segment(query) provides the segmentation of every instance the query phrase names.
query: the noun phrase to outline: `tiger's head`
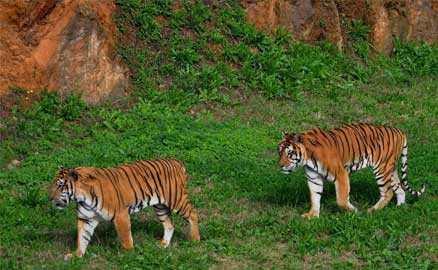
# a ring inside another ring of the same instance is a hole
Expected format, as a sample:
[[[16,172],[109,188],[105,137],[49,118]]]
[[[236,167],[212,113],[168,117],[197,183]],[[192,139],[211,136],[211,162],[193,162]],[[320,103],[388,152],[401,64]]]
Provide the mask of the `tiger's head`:
[[[306,149],[303,143],[303,139],[301,134],[288,133],[283,133],[283,138],[278,147],[279,160],[279,164],[281,172],[287,174],[294,171],[300,167],[304,166],[305,162],[306,154]]]
[[[49,198],[55,206],[59,209],[63,209],[74,199],[75,189],[76,184],[78,177],[78,172],[74,169],[60,168],[57,173],[52,183]]]

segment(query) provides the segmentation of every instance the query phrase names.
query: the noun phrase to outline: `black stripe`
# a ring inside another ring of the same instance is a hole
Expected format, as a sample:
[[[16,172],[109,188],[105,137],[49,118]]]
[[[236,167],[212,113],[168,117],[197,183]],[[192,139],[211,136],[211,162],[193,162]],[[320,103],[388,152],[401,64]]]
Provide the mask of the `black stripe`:
[[[160,177],[161,172],[159,168],[157,166],[156,161],[152,161],[146,160],[141,162],[147,162],[152,168],[153,166],[154,170],[152,173],[154,172],[156,173],[157,181],[158,185],[157,186],[158,189],[160,192],[158,196],[158,197],[161,202],[160,197],[161,199],[165,196],[164,191],[165,191],[162,184],[163,180],[161,176]],[[159,189],[159,188],[161,188],[161,192]]]
[[[147,169],[144,164],[138,163],[133,163],[132,165],[132,169],[134,169],[137,173],[143,180],[143,183],[146,185],[148,193],[149,196],[153,196],[154,193],[153,188],[149,183],[150,181],[150,179],[148,171],[145,169]]]
[[[101,179],[99,179],[98,182],[99,183],[101,196],[100,195],[101,201],[101,205],[100,209],[101,211],[104,206],[105,201],[104,200],[104,192]],[[98,170],[97,171],[100,175],[100,170]]]
[[[354,126],[352,126],[353,132],[352,136],[353,136],[356,142],[358,149],[359,153],[357,155],[359,159],[359,161],[363,158],[361,157],[363,152],[362,147],[366,147],[365,146],[366,141],[363,141],[359,140],[358,136],[358,132],[356,127]],[[353,164],[356,157],[356,155],[354,155],[353,158]]]
[[[133,176],[136,183],[142,195],[142,201],[145,197],[145,193],[140,181],[139,180],[137,177],[137,176],[136,172],[135,172],[133,167],[131,163],[130,165],[126,167],[127,171],[128,169],[132,175]]]
[[[86,224],[89,225],[90,224],[90,220],[88,219],[86,219],[78,217],[78,220],[80,220]]]
[[[160,194],[160,191],[158,187],[159,178],[158,180],[155,173],[154,175],[154,171],[156,174],[156,168],[149,163],[150,162],[145,161],[141,161],[141,164],[146,167],[148,168],[148,172],[153,181],[154,185],[154,192],[157,197],[159,201],[159,203],[161,203],[161,199],[159,198],[163,195]]]
[[[168,165],[166,160],[160,160],[162,161],[157,164],[162,166],[164,178],[163,183],[168,185],[164,185],[167,186],[167,190],[164,190],[164,194],[163,194],[165,197],[166,203],[169,204],[171,199],[171,182],[170,184],[171,179],[169,170]]]
[[[377,183],[378,187],[381,188],[385,186],[388,182],[389,180],[388,179],[381,184]]]
[[[323,184],[320,184],[315,182],[310,179],[312,178],[309,178],[306,180],[318,186],[323,186]]]
[[[185,204],[183,212],[185,213],[183,213],[183,217],[189,218],[187,217],[189,217],[191,210],[191,206],[188,201],[189,200],[186,200],[186,204]],[[188,213],[189,215],[187,215]]]
[[[90,195],[92,200],[91,201],[91,206],[92,204],[91,208],[93,209],[96,209],[98,202],[98,200],[94,190],[94,187],[91,187],[90,190]]]
[[[134,205],[137,205],[139,200],[138,201],[138,197],[134,187],[133,184],[132,184],[129,176],[125,169],[123,167],[119,167],[117,171],[121,171],[126,175],[127,181],[134,195],[134,200],[135,198]]]
[[[122,204],[124,205],[124,203],[123,199],[121,195],[121,193],[117,184],[115,183],[116,177],[112,172],[110,169],[105,168],[101,168],[102,172],[106,174],[104,175],[107,175],[108,181],[111,183],[115,190],[117,197],[119,201],[119,205]]]
[[[177,214],[183,216],[186,214],[182,212],[187,205],[188,204],[188,200],[187,199],[181,203],[183,204],[181,205],[176,206],[177,209],[178,207]]]
[[[345,141],[345,143],[348,147],[348,149],[347,156],[350,152],[353,156],[355,155],[354,146],[352,146],[348,139],[348,135],[347,134],[343,128],[339,128],[338,131],[342,133],[344,137]],[[349,156],[345,157],[346,158]],[[340,137],[342,137],[341,135]]]
[[[77,210],[82,216],[89,218],[90,218],[92,217],[86,214],[81,211],[82,208],[80,207],[78,207]]]
[[[87,237],[91,239],[92,233],[86,229],[83,229],[83,232],[87,234],[85,235],[89,236]]]
[[[89,242],[91,239],[83,234],[81,235],[83,239],[87,242]]]
[[[167,160],[163,163],[166,165],[168,173],[168,188],[169,194],[168,203],[171,209],[172,208],[173,208],[175,204],[174,201],[175,201],[175,197],[174,194],[176,191],[175,189],[178,189],[177,182],[178,176],[177,178],[175,165],[171,160]],[[173,184],[175,184],[175,188],[174,189],[172,183]]]

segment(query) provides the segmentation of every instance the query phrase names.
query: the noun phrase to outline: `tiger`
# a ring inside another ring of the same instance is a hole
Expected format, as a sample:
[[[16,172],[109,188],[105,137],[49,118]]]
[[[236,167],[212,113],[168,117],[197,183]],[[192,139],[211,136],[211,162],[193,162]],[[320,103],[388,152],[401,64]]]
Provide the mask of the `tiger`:
[[[168,247],[174,232],[174,226],[170,218],[171,212],[175,212],[190,222],[189,238],[193,241],[200,241],[197,211],[190,205],[187,190],[187,179],[186,168],[182,161],[174,159],[158,159],[156,160],[141,160],[125,164],[112,168],[81,167],[75,168],[60,168],[56,174],[52,183],[49,199],[58,209],[65,209],[69,203],[73,202],[77,203],[77,248],[75,254],[78,258],[84,255],[96,227],[101,221],[111,221],[115,226],[119,240],[123,249],[133,249],[133,241],[131,231],[130,214],[135,213],[149,206],[153,207],[164,228],[164,234],[160,244],[164,247]],[[74,254],[70,253],[65,256],[65,260],[72,258]]]
[[[425,190],[425,185],[418,191],[413,190],[408,184],[407,175],[407,156],[408,152],[407,135],[400,129],[393,127],[360,123],[355,124],[346,124],[336,128],[328,130],[317,128],[301,133],[283,133],[283,137],[278,146],[279,159],[278,163],[282,173],[288,174],[303,166],[310,194],[311,204],[310,210],[301,216],[305,218],[319,217],[320,211],[320,201],[322,194],[324,180],[335,184],[337,204],[340,208],[349,211],[357,211],[350,201],[349,195],[350,191],[349,176],[350,172],[354,172],[368,167],[372,168],[379,188],[380,198],[367,212],[371,212],[385,207],[395,193],[397,200],[397,207],[405,203],[405,191],[415,196],[420,196]],[[401,182],[398,176],[397,164],[401,155]]]

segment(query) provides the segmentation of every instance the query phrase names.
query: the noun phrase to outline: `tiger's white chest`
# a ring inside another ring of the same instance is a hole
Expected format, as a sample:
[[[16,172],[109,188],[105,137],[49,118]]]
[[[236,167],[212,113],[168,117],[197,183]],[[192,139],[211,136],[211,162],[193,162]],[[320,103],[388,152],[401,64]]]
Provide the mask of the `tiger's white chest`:
[[[316,160],[311,160],[307,161],[304,167],[304,170],[307,177],[311,179],[320,178],[324,179],[330,182],[333,182],[335,178],[331,173],[329,173],[325,166],[320,162]]]

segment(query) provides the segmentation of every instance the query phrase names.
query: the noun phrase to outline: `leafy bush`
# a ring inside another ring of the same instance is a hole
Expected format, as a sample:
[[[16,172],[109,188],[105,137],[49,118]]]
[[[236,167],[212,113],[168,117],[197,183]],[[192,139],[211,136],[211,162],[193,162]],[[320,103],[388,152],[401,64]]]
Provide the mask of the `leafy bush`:
[[[59,116],[64,119],[67,120],[74,120],[79,118],[83,113],[86,107],[85,104],[79,96],[75,95],[70,95],[65,98],[62,102],[59,107]]]
[[[438,75],[438,48],[425,44],[418,44],[413,42],[409,42],[401,41],[398,37],[395,40],[395,46],[393,52],[393,59],[396,66],[402,69],[411,75],[417,75],[421,76],[430,75]]]
[[[67,125],[66,121],[79,120],[85,112],[86,106],[80,97],[74,95],[68,96],[63,99],[55,92],[42,91],[35,96],[35,100],[31,107],[27,108],[20,106],[14,106],[11,111],[12,117],[3,118],[0,125],[6,125],[0,128],[0,137],[2,141],[2,146],[0,150],[0,164],[9,162],[12,159],[19,159],[34,153],[35,149],[44,150],[50,150],[53,146],[53,142],[60,140],[69,136],[65,131]],[[27,97],[17,96],[17,98],[29,98]],[[27,193],[26,197],[33,196]],[[11,91],[17,91],[17,89]],[[71,132],[75,132],[70,129]]]

